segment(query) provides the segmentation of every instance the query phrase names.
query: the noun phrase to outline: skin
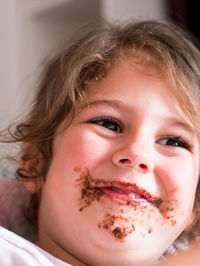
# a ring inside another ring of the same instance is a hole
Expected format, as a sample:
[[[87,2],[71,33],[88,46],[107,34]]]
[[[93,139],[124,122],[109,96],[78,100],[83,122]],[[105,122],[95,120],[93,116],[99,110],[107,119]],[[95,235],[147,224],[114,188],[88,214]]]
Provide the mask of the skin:
[[[87,93],[87,104],[80,103],[77,107],[75,116],[69,127],[65,128],[65,122],[60,126],[61,132],[55,137],[53,147],[53,159],[45,183],[41,183],[35,190],[42,189],[41,203],[39,215],[39,238],[38,245],[55,256],[74,265],[148,265],[156,261],[191,221],[192,211],[199,172],[199,144],[193,126],[179,105],[167,80],[156,70],[134,64],[132,60],[121,60],[114,63],[110,72],[103,80],[90,84]],[[91,190],[94,197],[90,199],[90,188],[99,182],[118,182],[122,184],[134,184],[162,201],[157,205],[149,202],[129,205],[122,201],[114,200],[104,193],[97,195]],[[113,121],[108,121],[108,117],[112,117]],[[123,231],[125,235],[119,235]]]

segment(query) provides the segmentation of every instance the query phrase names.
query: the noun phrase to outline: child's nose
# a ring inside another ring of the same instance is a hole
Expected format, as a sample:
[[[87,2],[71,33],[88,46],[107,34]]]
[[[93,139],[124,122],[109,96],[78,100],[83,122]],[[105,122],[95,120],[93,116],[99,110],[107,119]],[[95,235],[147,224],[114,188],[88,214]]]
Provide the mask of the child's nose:
[[[138,171],[143,173],[147,173],[152,172],[153,168],[153,164],[152,160],[147,151],[143,148],[134,149],[129,146],[130,147],[126,147],[117,151],[113,154],[112,159],[113,164],[119,167],[132,168]]]

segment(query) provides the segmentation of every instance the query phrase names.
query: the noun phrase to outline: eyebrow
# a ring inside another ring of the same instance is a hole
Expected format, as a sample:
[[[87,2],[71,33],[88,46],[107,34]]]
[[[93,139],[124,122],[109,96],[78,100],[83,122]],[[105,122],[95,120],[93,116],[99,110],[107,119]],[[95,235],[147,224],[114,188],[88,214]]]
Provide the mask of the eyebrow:
[[[126,104],[119,100],[95,100],[97,101],[87,102],[85,103],[80,106],[81,111],[82,110],[84,109],[92,106],[105,105],[110,107],[119,109],[125,111],[129,111],[133,109],[132,106],[130,106]]]
[[[188,123],[178,119],[175,117],[166,117],[165,119],[164,117],[164,122],[171,124],[171,126],[178,127],[176,128],[181,128],[186,131],[192,134],[196,135],[195,129],[190,125]]]

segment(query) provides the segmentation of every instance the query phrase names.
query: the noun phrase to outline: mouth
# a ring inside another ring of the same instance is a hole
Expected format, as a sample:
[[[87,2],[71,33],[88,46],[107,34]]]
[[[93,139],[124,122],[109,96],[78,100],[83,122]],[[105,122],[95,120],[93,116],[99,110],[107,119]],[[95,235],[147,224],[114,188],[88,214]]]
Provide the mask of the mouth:
[[[108,184],[102,183],[104,184],[95,185],[94,188],[101,191],[111,199],[114,201],[126,204],[146,204],[150,203],[156,205],[156,207],[159,207],[161,203],[161,199],[160,198],[149,193],[149,192],[135,184],[121,182],[115,181],[117,182],[112,182]]]

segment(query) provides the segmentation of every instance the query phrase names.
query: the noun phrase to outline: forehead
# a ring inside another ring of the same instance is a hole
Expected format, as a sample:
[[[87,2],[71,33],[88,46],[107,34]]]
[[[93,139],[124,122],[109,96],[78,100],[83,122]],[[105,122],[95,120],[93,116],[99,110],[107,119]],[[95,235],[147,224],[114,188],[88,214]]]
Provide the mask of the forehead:
[[[126,92],[129,88],[129,93],[132,92],[137,93],[140,87],[145,87],[148,91],[150,87],[150,83],[153,83],[152,89],[152,93],[154,93],[158,87],[162,88],[162,94],[166,94],[175,99],[172,86],[166,76],[163,71],[154,66],[145,65],[141,63],[138,59],[132,58],[123,57],[113,61],[107,74],[102,78],[100,80],[96,79],[90,82],[86,90],[87,99],[89,98],[102,97],[106,98],[109,97],[113,98],[115,92],[119,93],[120,91],[123,92],[121,96],[127,96]]]
[[[123,54],[117,54],[115,58],[111,60],[108,64],[105,65],[104,69],[103,74],[98,76],[98,72],[96,78],[89,81],[86,87],[87,97],[91,94],[95,87],[99,85],[104,86],[109,82],[113,83],[119,79],[124,77],[124,83],[126,83],[127,75],[132,71],[131,75],[135,75],[135,77],[140,74],[142,74],[149,77],[149,79],[156,77],[158,81],[158,77],[167,83],[170,83],[170,80],[168,78],[168,70],[166,65],[161,63],[158,58],[155,58],[147,53],[139,52],[134,50],[131,52],[127,52]],[[174,94],[172,85],[169,87],[173,94]],[[130,75],[129,78],[130,81]]]

